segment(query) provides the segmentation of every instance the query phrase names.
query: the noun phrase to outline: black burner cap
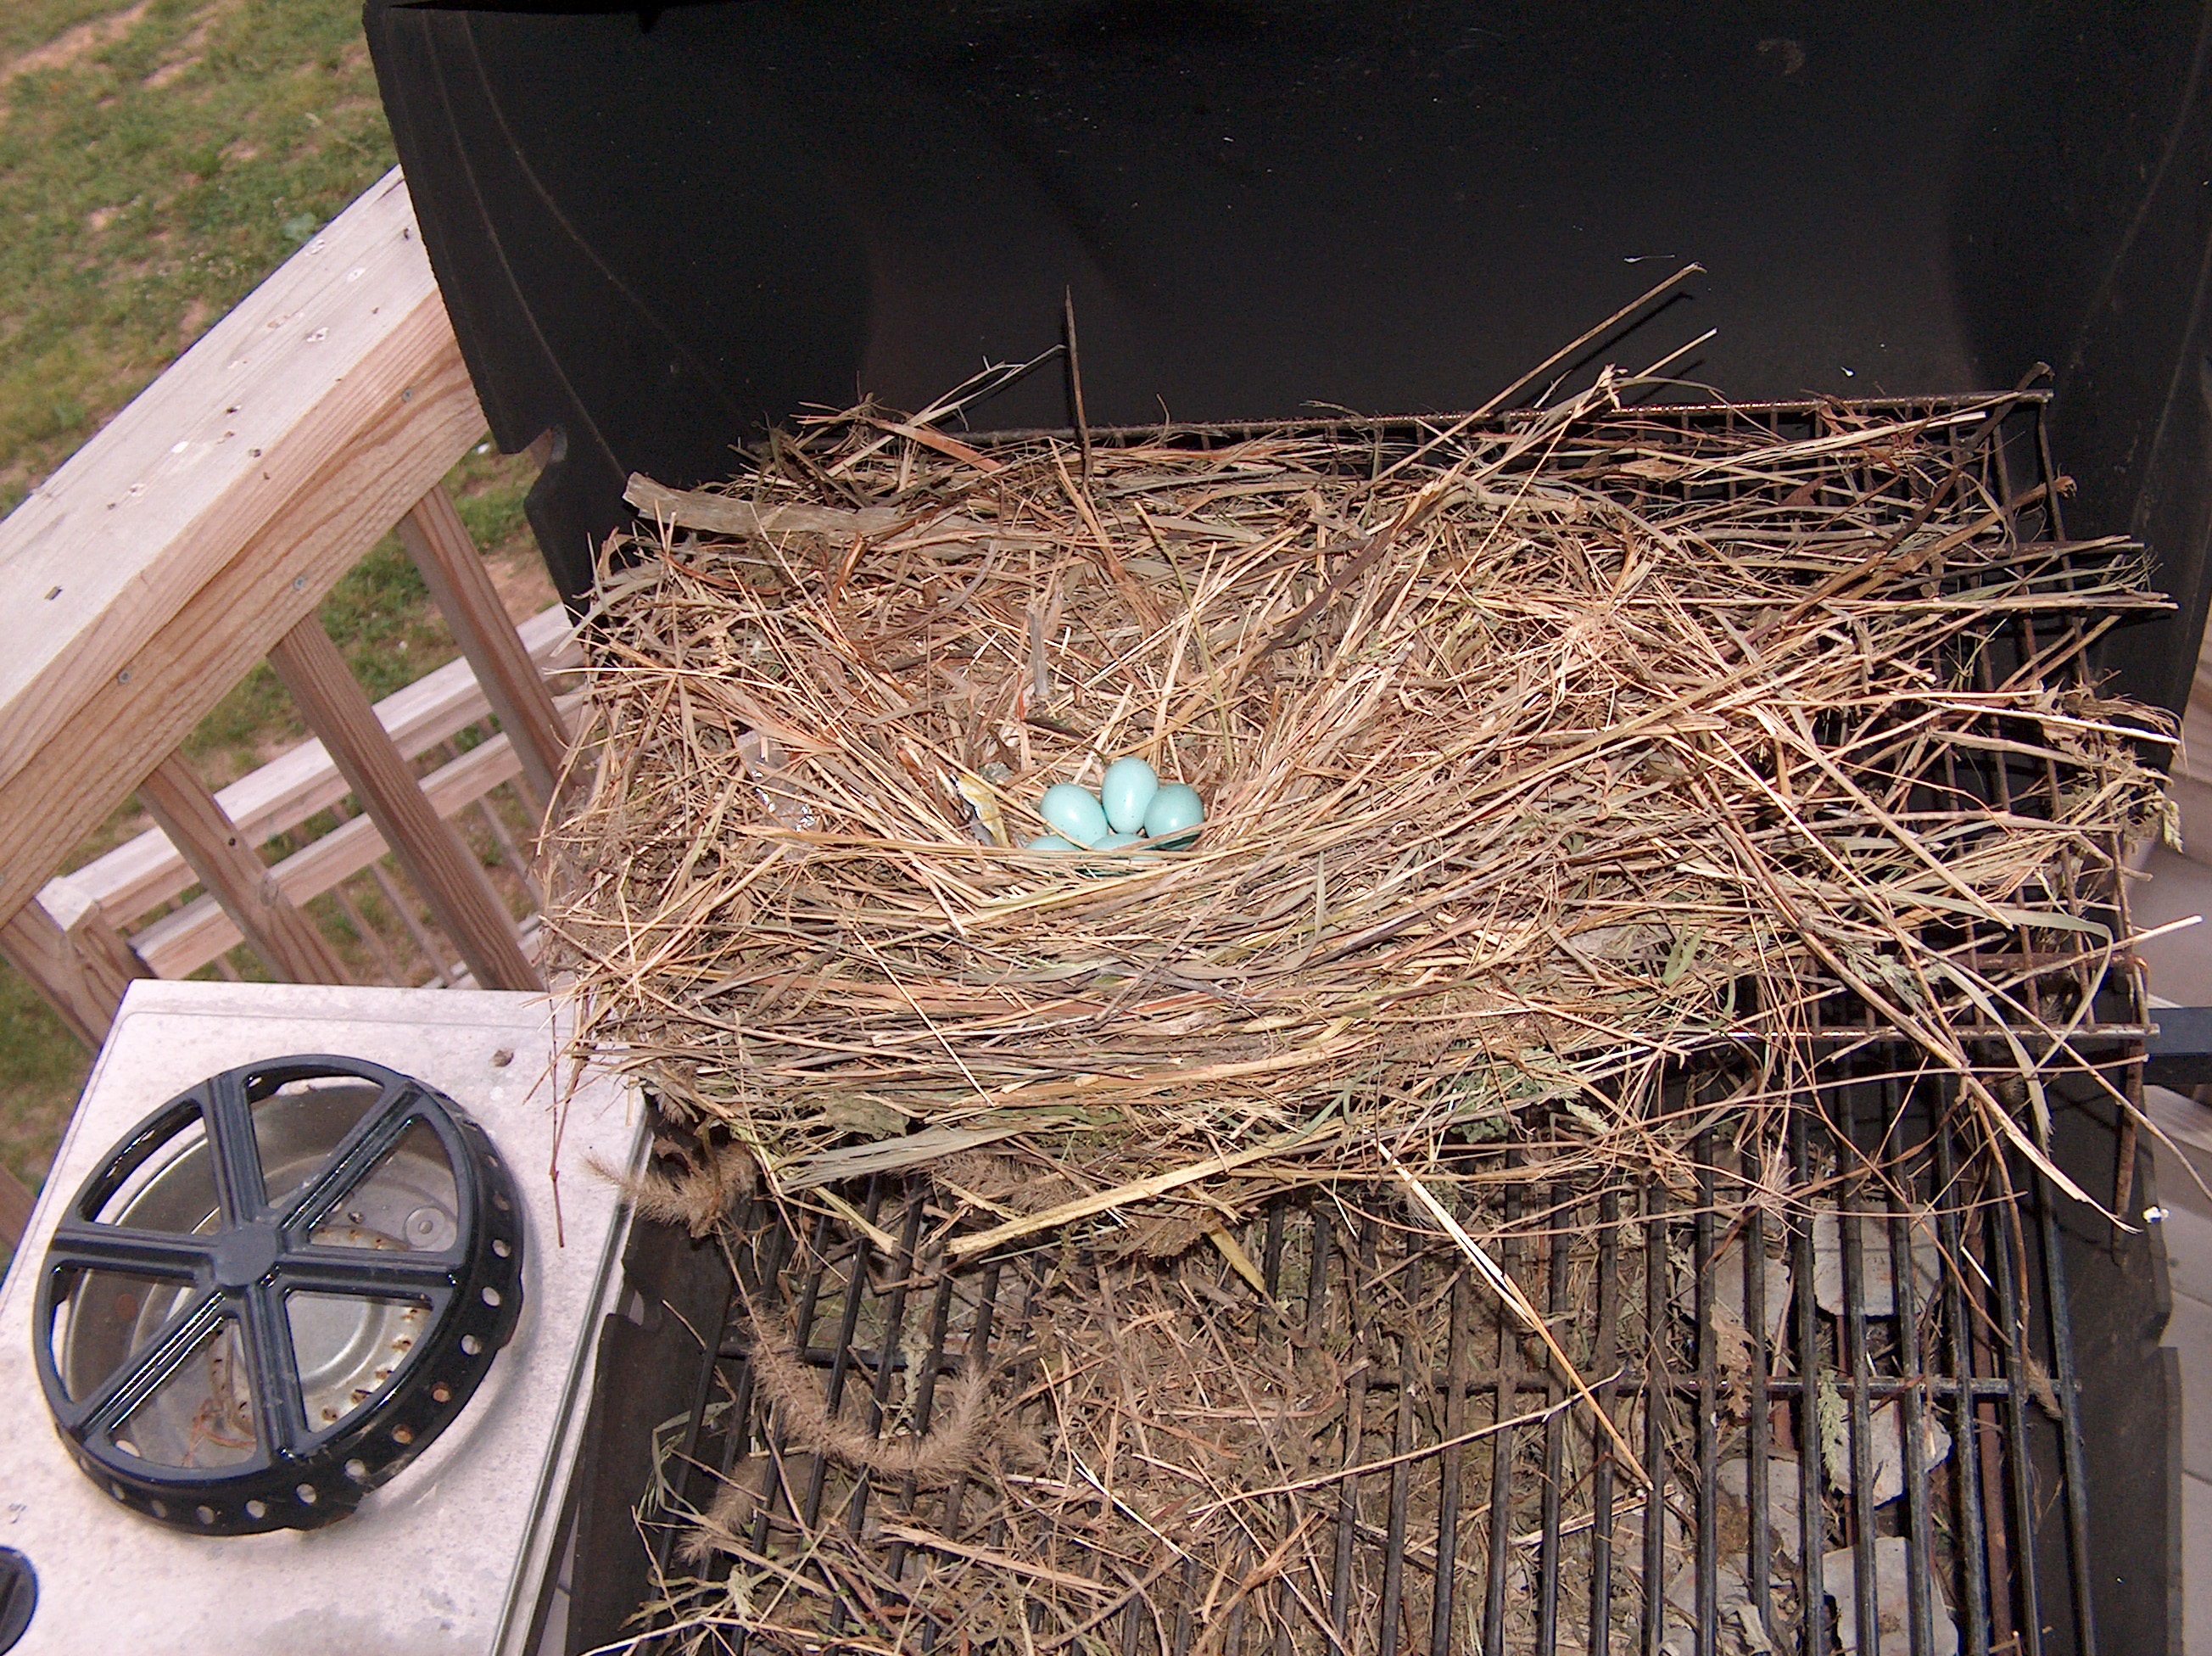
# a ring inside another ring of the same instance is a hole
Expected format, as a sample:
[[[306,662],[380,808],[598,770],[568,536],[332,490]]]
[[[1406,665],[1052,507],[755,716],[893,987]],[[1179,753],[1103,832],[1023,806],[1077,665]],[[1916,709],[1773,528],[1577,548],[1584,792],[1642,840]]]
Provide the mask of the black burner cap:
[[[225,1071],[179,1094],[120,1142],[78,1193],[54,1233],[42,1268],[34,1323],[35,1357],[52,1414],[85,1472],[122,1504],[186,1531],[226,1535],[319,1526],[350,1513],[366,1494],[395,1476],[460,1413],[514,1330],[522,1302],[523,1222],[514,1185],[487,1134],[458,1105],[419,1081],[357,1059],[309,1054]],[[0,1650],[23,1593],[0,1574]]]
[[[27,1629],[37,1604],[37,1578],[29,1561],[21,1551],[0,1546],[0,1653],[13,1648]]]

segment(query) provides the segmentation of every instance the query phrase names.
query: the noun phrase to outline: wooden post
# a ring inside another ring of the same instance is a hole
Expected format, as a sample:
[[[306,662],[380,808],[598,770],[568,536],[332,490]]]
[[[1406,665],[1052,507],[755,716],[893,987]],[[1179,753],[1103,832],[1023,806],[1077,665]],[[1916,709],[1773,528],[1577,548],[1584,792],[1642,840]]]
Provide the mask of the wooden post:
[[[268,657],[292,697],[459,950],[480,987],[504,989],[543,989],[544,982],[522,951],[511,920],[480,863],[459,833],[439,817],[376,717],[370,703],[318,619],[311,615],[288,632]]]
[[[569,735],[546,682],[529,654],[452,499],[441,484],[424,496],[397,526],[398,535],[414,561],[521,761],[525,790],[541,819],[555,793]]]
[[[53,880],[0,926],[0,952],[33,983],[79,1039],[96,1051],[109,1032],[129,980],[152,975],[128,942],[108,922],[98,904],[71,886],[65,878]]]
[[[179,755],[173,753],[138,785],[139,800],[263,960],[281,980],[303,983],[346,984],[350,979],[333,947],[308,917],[286,898],[272,873],[249,846],[212,794]]]

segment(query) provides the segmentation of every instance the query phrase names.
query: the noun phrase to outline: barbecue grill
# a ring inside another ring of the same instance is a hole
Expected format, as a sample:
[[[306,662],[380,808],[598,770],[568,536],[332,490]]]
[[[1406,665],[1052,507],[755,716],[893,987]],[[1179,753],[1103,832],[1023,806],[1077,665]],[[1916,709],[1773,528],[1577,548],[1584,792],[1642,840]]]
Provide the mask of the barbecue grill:
[[[1263,1273],[1264,1297],[1209,1253],[1179,1265],[1198,1338],[1255,1356],[1268,1346],[1338,1353],[1350,1375],[1335,1397],[1285,1399],[1339,1420],[1321,1441],[1342,1495],[1314,1543],[1327,1591],[1231,1616],[1223,1648],[2070,1651],[2154,1647],[2166,1633],[2163,1587],[2141,1568],[2145,1533],[2159,1522],[2139,1504],[2178,1393],[2150,1355],[2163,1256],[2152,1240],[2072,1216],[2019,1160],[2001,1174],[1977,1155],[1985,1140],[1954,1087],[1936,1081],[1866,1008],[1839,995],[1820,1008],[1827,1062],[1802,1098],[1785,1177],[1792,1189],[1837,1180],[1832,1219],[1761,1214],[1716,1227],[1716,1188],[1740,1192],[1775,1177],[1727,1149],[1724,1125],[1698,1138],[1696,1189],[1516,1182],[1473,1148],[1460,1161],[1478,1177],[1504,1178],[1510,1237],[1500,1261],[1531,1300],[1568,1324],[1595,1310],[1577,1359],[1633,1426],[1634,1450],[1656,1482],[1648,1494],[1619,1472],[1554,1371],[1500,1319],[1462,1256],[1423,1229],[1389,1185],[1278,1198],[1239,1245]],[[695,1579],[671,1558],[690,1518],[729,1480],[759,1484],[741,1566],[785,1568],[832,1598],[854,1589],[811,1563],[792,1518],[856,1534],[875,1519],[939,1536],[961,1534],[963,1499],[880,1479],[874,1488],[774,1430],[750,1364],[763,1306],[791,1318],[796,1354],[816,1372],[831,1410],[857,1404],[870,1430],[884,1427],[895,1380],[916,1430],[946,1377],[988,1367],[1012,1395],[1029,1396],[1028,1429],[1055,1429],[1030,1325],[1054,1296],[1109,1294],[1110,1263],[1062,1251],[946,1269],[926,1185],[872,1180],[846,1192],[866,1225],[823,1223],[803,1239],[778,1225],[771,1209],[741,1214],[736,1285],[725,1291],[721,1338],[697,1365],[680,1430],[663,1434],[652,1570],[710,1586],[732,1567],[726,1557]],[[2051,498],[2040,395],[2023,397],[1959,457],[2014,513],[2022,554],[2064,541]],[[1109,1578],[1096,1636],[1127,1653],[1192,1650],[1201,1610],[1224,1590],[1194,1561],[1139,1595]],[[2057,1099],[2065,1165],[2129,1212],[2152,1205],[2146,1160],[2129,1132],[2078,1083]],[[1814,404],[1639,411],[1638,440],[1670,440],[1686,453],[1717,427],[1759,421],[1778,436],[1817,435],[1835,410]],[[2085,1008],[2079,1046],[2123,1085],[2140,1068],[2142,989],[2122,983]],[[1925,782],[2039,814],[2063,776],[2036,764],[2000,759],[1967,775],[1954,764]],[[1693,1121],[1748,1057],[1682,1064],[1668,1087],[1672,1107]],[[1984,636],[1983,683],[1997,682],[2040,648],[2033,624],[1994,627]],[[1325,427],[1357,458],[1418,443],[1425,432],[1389,421]],[[1169,438],[1204,447],[1254,435],[1255,427],[1186,427]],[[2085,866],[2075,909],[2081,919],[2118,919]],[[1987,962],[2028,963],[2017,936],[1975,939]],[[2091,987],[2061,963],[2039,991],[2052,1003]],[[880,1562],[892,1580],[913,1548],[883,1527]],[[1093,442],[1159,441],[1159,428],[1092,433]],[[2008,1038],[1997,1028],[1964,1032],[1984,1059]],[[924,1629],[923,1648],[956,1646],[957,1625]],[[1304,1619],[1309,1636],[1279,1645],[1273,1629]],[[1896,417],[1940,414],[1942,404],[1894,405]]]
[[[1839,397],[1926,394],[1985,384],[2036,384],[1970,455],[2024,546],[2116,531],[2144,538],[2177,612],[2110,639],[2104,659],[2134,694],[2179,709],[2204,618],[2212,394],[2203,393],[2204,66],[2212,11],[1784,7],[1686,17],[1635,9],[1005,3],[871,13],[793,5],[424,8],[370,0],[368,33],[424,235],[497,440],[549,460],[530,509],[556,581],[577,600],[632,470],[684,486],[726,474],[732,444],[858,391],[916,408],[988,359],[1031,357],[1077,320],[1092,441],[1119,423],[1201,446],[1291,419],[1383,445],[1410,429],[1322,411],[1469,407],[1690,257],[1710,272],[1559,366],[1570,388],[1606,360],[1654,361],[1719,328],[1670,371],[1761,402],[1655,412],[1687,445],[1713,419],[1813,433]],[[1904,1079],[1863,1008],[1840,997],[1821,1011],[1833,1057],[1803,1097],[1790,1175],[1839,1180],[1832,1223],[1764,1215],[1718,1235],[1705,1196],[1758,1176],[1705,1135],[1692,1195],[1656,1188],[1522,1189],[1527,1226],[1503,1262],[1535,1302],[1563,1308],[1570,1280],[1595,1285],[1591,1367],[1635,1424],[1650,1492],[1624,1483],[1543,1364],[1474,1311],[1459,1256],[1419,1244],[1387,1189],[1284,1197],[1243,1233],[1265,1296],[1205,1255],[1176,1272],[1231,1349],[1307,1337],[1362,1354],[1341,1402],[1316,1648],[1408,1649],[2087,1651],[2174,1647],[2177,1379],[2155,1347],[2166,1308],[2161,1251],[2057,1197],[2022,1164],[1970,1163],[1968,1123],[1944,1085]],[[788,1235],[764,1213],[738,1215],[737,1291],[714,1251],[641,1236],[629,1268],[675,1314],[609,1330],[585,1488],[568,1518],[571,1649],[616,1636],[719,1474],[781,1461],[751,1385],[746,1303],[785,1306],[830,1403],[913,1382],[926,1422],[938,1379],[975,1360],[1019,1368],[1037,1295],[1096,1281],[1102,1259],[1019,1258],[951,1269],[915,1252],[924,1213],[914,1190],[885,1178],[846,1193],[867,1225]],[[804,1574],[777,1503],[860,1525],[889,1507],[942,1529],[962,1492],[877,1488],[793,1456],[750,1520],[754,1559]],[[2082,1185],[2136,1215],[2156,1199],[2130,1128],[2083,1091],[2054,1093],[2056,1157]],[[1092,1644],[1182,1654],[1216,1585],[1168,1568],[1144,1607],[1103,1589]],[[2142,1085],[2147,1000],[2139,978],[2081,1008],[2079,1040],[2124,1089]],[[968,439],[1069,421],[1072,375],[1035,374],[970,411]],[[2028,812],[2057,778],[1991,764],[1929,781]],[[1992,622],[1990,671],[2033,656],[2036,640]],[[1444,1318],[1435,1350],[1404,1333],[1416,1301]],[[1717,1077],[1685,1068],[1674,1107],[1699,1110]],[[2082,916],[2117,918],[2119,894],[2083,887]],[[1257,1615],[1229,1623],[1227,1649],[1259,1648]],[[704,1357],[680,1364],[690,1329],[719,1326]],[[1723,1307],[1752,1341],[1740,1355],[1716,1331]],[[1961,1266],[1928,1273],[1923,1237]]]

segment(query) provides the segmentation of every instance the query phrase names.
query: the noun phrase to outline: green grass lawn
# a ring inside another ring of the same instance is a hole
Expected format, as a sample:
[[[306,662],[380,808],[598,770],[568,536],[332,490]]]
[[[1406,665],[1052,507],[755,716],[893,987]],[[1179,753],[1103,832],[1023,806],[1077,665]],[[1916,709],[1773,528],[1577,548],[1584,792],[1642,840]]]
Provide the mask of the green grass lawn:
[[[232,306],[394,162],[359,24],[359,0],[10,0],[0,8],[0,514],[15,506]],[[0,1162],[34,1188],[43,1174],[90,1061],[25,983],[0,965]],[[388,693],[455,653],[405,555],[389,539],[347,578],[325,606],[324,619],[374,697]],[[304,734],[265,666],[244,681],[187,744],[185,753],[212,786],[232,780]],[[471,528],[511,589],[527,586],[535,555],[521,519],[525,463],[479,454],[449,478]],[[71,861],[80,861],[146,825],[126,801]]]

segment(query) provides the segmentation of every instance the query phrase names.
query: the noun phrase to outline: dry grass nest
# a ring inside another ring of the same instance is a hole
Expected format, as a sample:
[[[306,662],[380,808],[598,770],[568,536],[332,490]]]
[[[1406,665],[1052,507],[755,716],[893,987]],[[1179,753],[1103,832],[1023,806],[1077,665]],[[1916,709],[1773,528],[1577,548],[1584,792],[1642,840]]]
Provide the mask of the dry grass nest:
[[[1321,1170],[1429,1161],[1450,1142],[1511,1142],[1555,1169],[1595,1165],[1687,1187],[1667,1080],[1702,1066],[1701,1093],[1751,1136],[1834,1050],[1839,1020],[1910,1073],[1945,1075],[2002,1140],[2040,1166],[2044,1088],[2063,1070],[2111,1090],[2081,1032],[2125,959],[2124,845],[2160,829],[2166,719],[2100,693],[2084,653],[2114,623],[2161,606],[2130,544],[2057,539],[2042,490],[2002,499],[1994,457],[2010,399],[1894,412],[1828,408],[1788,433],[1759,419],[1637,412],[1611,377],[1560,408],[1493,420],[980,443],[866,406],[781,435],[726,489],[684,494],[634,478],[641,527],[609,542],[590,633],[593,710],[554,848],[550,935],[584,1007],[579,1042],[646,1077],[672,1117],[727,1132],[787,1196],[1013,1138],[1059,1170],[1067,1197],[1039,1212],[996,1202],[960,1248],[1137,1215],[1173,1192],[1231,1215]],[[1024,852],[1042,793],[1132,753],[1200,792],[1209,817],[1194,849],[1074,857]]]

